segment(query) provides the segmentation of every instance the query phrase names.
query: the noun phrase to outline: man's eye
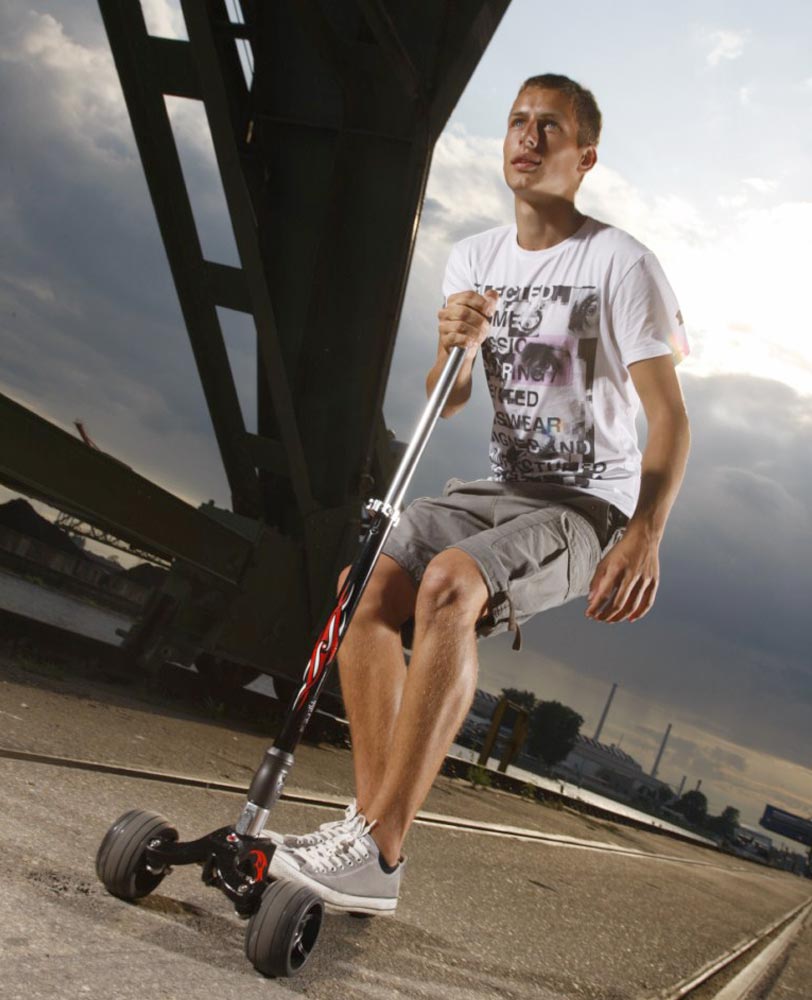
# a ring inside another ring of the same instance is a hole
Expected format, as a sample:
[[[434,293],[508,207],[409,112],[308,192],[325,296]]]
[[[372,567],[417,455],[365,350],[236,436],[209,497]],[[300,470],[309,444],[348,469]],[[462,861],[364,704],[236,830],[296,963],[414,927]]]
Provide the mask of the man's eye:
[[[555,121],[549,120],[543,123],[543,128],[553,128],[557,129],[558,125]]]

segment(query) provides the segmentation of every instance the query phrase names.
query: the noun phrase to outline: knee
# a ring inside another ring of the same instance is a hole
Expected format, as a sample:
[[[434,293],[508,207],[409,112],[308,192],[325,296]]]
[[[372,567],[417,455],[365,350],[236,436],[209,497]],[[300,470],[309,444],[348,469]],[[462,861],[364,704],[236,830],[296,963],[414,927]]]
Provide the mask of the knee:
[[[393,560],[383,554],[376,564],[368,581],[356,610],[353,621],[363,619],[384,623],[397,630],[414,615],[416,591],[415,586],[408,574]],[[337,595],[340,593],[353,566],[347,565],[339,574],[337,585]]]
[[[451,609],[455,617],[475,622],[487,612],[489,597],[488,589],[479,567],[470,556],[461,550],[449,549],[440,553],[431,560],[425,570],[417,596],[417,605],[419,610],[435,613],[443,609]]]

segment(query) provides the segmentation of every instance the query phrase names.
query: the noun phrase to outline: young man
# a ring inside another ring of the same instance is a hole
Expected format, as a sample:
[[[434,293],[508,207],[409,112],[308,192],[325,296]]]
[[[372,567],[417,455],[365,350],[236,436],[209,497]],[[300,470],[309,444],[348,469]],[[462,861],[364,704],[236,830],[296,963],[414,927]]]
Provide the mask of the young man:
[[[602,117],[591,93],[565,77],[549,74],[525,81],[511,110],[504,145],[504,176],[515,197],[515,223],[467,238],[453,247],[445,275],[437,357],[426,383],[430,393],[453,346],[465,346],[467,356],[442,416],[454,416],[470,398],[473,363],[480,348],[494,409],[489,478],[467,483],[451,479],[438,499],[422,498],[409,506],[387,542],[339,651],[339,672],[352,735],[357,797],[342,819],[302,838],[288,837],[274,855],[271,872],[309,885],[330,904],[359,912],[394,912],[402,870],[401,845],[472,702],[477,680],[477,637],[511,629],[519,636],[519,624],[536,613],[588,593],[586,616],[600,622],[638,621],[653,605],[659,579],[658,550],[667,517],[681,483],[689,449],[689,427],[674,365],[688,351],[677,302],[654,256],[629,235],[580,214],[573,203],[582,179],[595,165]],[[649,430],[642,458],[636,442],[635,415],[641,401]],[[401,628],[413,622],[412,658],[406,671]]]

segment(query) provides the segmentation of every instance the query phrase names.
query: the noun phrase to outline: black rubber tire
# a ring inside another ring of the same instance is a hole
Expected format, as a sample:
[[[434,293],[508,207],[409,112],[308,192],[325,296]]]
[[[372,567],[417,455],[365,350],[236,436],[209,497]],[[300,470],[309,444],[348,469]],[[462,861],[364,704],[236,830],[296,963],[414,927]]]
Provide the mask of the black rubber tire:
[[[158,837],[168,840],[177,840],[177,831],[162,815],[144,810],[131,810],[122,815],[110,828],[103,839],[96,856],[96,871],[100,880],[111,894],[123,900],[130,901],[146,896],[154,890],[165,876],[165,872],[153,873],[146,868],[145,851],[149,842]]]
[[[246,956],[258,972],[269,977],[289,977],[298,973],[308,961],[318,938],[324,915],[323,901],[307,888],[282,878],[270,884],[263,894],[259,908],[252,917],[246,930],[245,946]]]

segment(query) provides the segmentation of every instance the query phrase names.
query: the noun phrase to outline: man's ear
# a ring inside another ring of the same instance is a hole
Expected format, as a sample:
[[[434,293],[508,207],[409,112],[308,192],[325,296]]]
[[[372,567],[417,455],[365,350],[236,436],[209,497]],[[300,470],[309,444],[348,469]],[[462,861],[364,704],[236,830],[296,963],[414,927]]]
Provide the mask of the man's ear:
[[[595,146],[588,146],[583,151],[578,166],[579,171],[584,174],[591,170],[598,161],[597,150]]]

